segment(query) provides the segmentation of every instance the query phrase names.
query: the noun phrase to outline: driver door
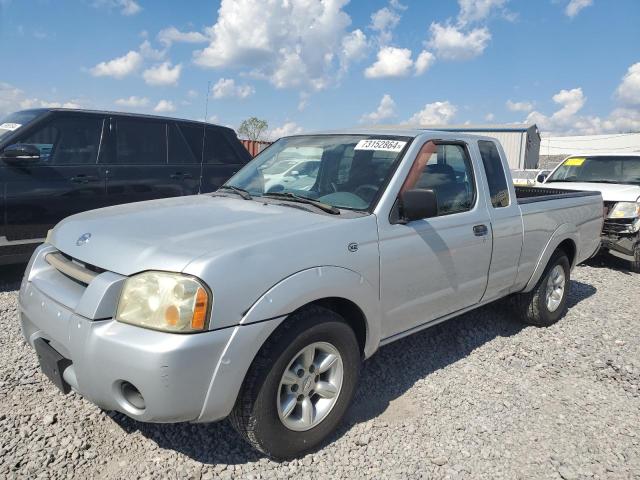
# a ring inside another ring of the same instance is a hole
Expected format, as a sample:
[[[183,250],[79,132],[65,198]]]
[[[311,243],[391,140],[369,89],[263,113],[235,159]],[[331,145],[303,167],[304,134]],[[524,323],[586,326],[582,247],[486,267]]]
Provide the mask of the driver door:
[[[468,147],[464,144],[427,142],[422,148],[402,189],[423,188],[434,190],[438,201],[438,216],[401,224],[386,218],[379,218],[379,233],[382,306],[386,319],[383,325],[383,337],[387,338],[407,331],[480,302],[486,288],[491,256],[492,242],[488,211],[481,197]]]

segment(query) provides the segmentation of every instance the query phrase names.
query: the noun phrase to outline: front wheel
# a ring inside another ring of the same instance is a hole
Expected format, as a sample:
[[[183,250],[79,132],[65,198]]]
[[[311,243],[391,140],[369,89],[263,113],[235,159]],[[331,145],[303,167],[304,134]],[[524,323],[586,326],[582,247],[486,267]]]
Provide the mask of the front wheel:
[[[248,372],[230,419],[233,426],[253,447],[273,458],[284,459],[295,457],[318,446],[338,426],[350,403],[357,383],[360,364],[360,348],[354,332],[341,316],[330,310],[321,307],[313,306],[292,314],[287,320],[262,347]]]
[[[570,279],[570,263],[565,253],[558,249],[551,257],[541,278],[531,292],[516,294],[514,301],[517,310],[523,322],[532,325],[541,327],[553,325],[566,313]]]
[[[636,244],[633,251],[634,254],[634,258],[631,262],[631,271],[636,273],[640,273],[640,243]]]

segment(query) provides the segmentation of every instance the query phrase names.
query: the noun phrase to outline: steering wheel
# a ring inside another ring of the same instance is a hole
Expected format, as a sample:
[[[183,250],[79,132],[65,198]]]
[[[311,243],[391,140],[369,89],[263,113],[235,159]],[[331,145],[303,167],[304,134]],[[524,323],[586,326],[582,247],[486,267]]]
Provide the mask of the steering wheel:
[[[369,184],[364,184],[359,186],[354,190],[354,194],[358,196],[365,201],[370,202],[376,194],[378,190],[377,186]]]

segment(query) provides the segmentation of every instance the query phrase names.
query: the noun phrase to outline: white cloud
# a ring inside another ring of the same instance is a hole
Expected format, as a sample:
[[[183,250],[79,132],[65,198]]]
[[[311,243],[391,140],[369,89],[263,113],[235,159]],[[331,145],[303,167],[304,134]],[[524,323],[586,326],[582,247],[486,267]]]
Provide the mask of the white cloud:
[[[625,104],[636,105],[640,105],[640,61],[630,66],[627,71],[616,91],[617,98]]]
[[[25,93],[20,89],[10,84],[4,82],[0,82],[0,117],[18,110],[34,108],[68,108],[73,109],[82,107],[81,101],[73,99],[66,101],[51,101],[33,97],[29,98],[25,97]]]
[[[377,54],[377,61],[365,70],[365,77],[370,78],[395,77],[405,76],[409,74],[413,65],[412,55],[411,50],[402,48],[390,47],[382,47]]]
[[[194,99],[198,97],[199,95],[196,89],[191,89],[187,91],[187,97],[191,99]]]
[[[354,60],[358,60],[364,57],[368,49],[367,39],[365,34],[359,29],[357,29],[343,37],[341,54],[344,64],[347,65]]]
[[[530,102],[526,101],[515,102],[509,99],[506,103],[507,108],[511,111],[515,111],[528,112],[532,110],[534,105]]]
[[[168,50],[159,50],[152,48],[151,44],[148,40],[144,40],[142,44],[140,45],[139,50],[140,53],[143,57],[154,60],[162,60],[165,56]]]
[[[143,59],[141,54],[132,50],[123,56],[115,58],[115,59],[98,63],[98,64],[89,70],[91,74],[98,77],[107,76],[119,79],[126,77],[135,71],[141,66]]]
[[[378,33],[378,42],[382,45],[388,44],[392,39],[392,31],[398,24],[401,18],[401,16],[395,11],[387,7],[383,7],[372,14],[370,28]]]
[[[275,141],[277,139],[283,137],[298,134],[305,130],[294,122],[286,122],[285,124],[270,131],[268,137]]]
[[[562,90],[552,97],[553,101],[562,106],[561,108],[553,114],[551,118],[552,120],[560,123],[569,121],[575,114],[581,110],[585,103],[586,99],[581,88],[576,88],[569,90]]]
[[[435,57],[430,51],[423,50],[418,56],[415,62],[415,72],[416,76],[422,75],[424,73],[432,66],[435,61]]]
[[[166,46],[170,46],[174,43],[203,43],[208,41],[207,36],[200,32],[193,31],[189,32],[183,32],[174,27],[173,25],[160,31],[157,35],[157,40]]]
[[[581,10],[593,4],[593,0],[570,0],[565,9],[565,14],[571,18],[575,17]]]
[[[449,123],[455,115],[457,111],[457,107],[448,101],[440,101],[429,104],[426,104],[424,108],[418,112],[415,113],[408,121],[409,124],[413,124],[421,126],[429,126],[444,125]]]
[[[458,16],[458,20],[461,25],[464,25],[468,23],[477,22],[484,20],[491,14],[493,10],[503,8],[508,1],[509,0],[458,0],[460,11]]]
[[[65,102],[51,101],[42,100],[37,98],[28,98],[30,99],[25,99],[20,102],[20,109],[41,108],[63,108],[76,109],[81,108],[81,104],[77,101],[73,100]]]
[[[235,97],[243,99],[249,97],[255,93],[254,87],[247,85],[237,85],[233,79],[220,78],[212,88],[213,97],[217,99]]]
[[[347,30],[352,18],[342,9],[348,0],[298,0],[266,2],[262,0],[222,0],[216,23],[206,31],[211,39],[210,44],[204,49],[194,52],[194,60],[197,65],[208,68],[219,68],[234,67],[259,78],[267,79],[278,88],[295,88],[320,90],[336,82],[337,74],[345,67],[339,52],[343,47],[343,39],[350,34]]]
[[[141,11],[142,7],[134,0],[97,0],[93,3],[95,7],[106,7],[110,9],[118,9],[122,15],[129,16],[135,15]]]
[[[149,103],[149,99],[145,97],[131,96],[127,98],[120,98],[115,101],[116,105],[127,107],[135,108],[146,107]]]
[[[16,87],[10,84],[0,81],[0,115],[3,116],[16,110],[19,108],[18,106],[24,92]]]
[[[526,123],[537,123],[542,130],[557,134],[594,134],[619,132],[640,131],[640,110],[636,108],[618,107],[611,111],[607,117],[579,115],[587,100],[580,87],[569,90],[562,90],[551,98],[561,107],[549,116],[537,111],[531,112],[526,119]]]
[[[363,123],[369,123],[374,124],[379,123],[384,120],[392,118],[396,116],[395,110],[396,104],[395,102],[389,94],[384,94],[376,110],[370,113],[366,114],[362,116],[360,122]]]
[[[156,112],[163,113],[173,112],[177,109],[176,108],[172,101],[161,99],[154,108],[153,110]]]
[[[164,62],[153,67],[146,69],[143,73],[143,78],[148,85],[157,86],[166,86],[177,85],[181,73],[182,65],[178,64],[174,66],[169,62]]]
[[[465,33],[457,27],[452,25],[445,25],[435,22],[430,25],[431,38],[427,45],[435,50],[437,56],[446,60],[467,60],[478,56],[483,53],[491,39],[491,35],[489,31],[486,27],[476,28]]]
[[[625,108],[616,108],[611,112],[605,125],[605,126],[609,131],[620,132],[640,132],[640,110]]]
[[[487,113],[484,118],[486,121],[491,122],[495,120],[495,116],[494,114],[490,112],[491,113]]]

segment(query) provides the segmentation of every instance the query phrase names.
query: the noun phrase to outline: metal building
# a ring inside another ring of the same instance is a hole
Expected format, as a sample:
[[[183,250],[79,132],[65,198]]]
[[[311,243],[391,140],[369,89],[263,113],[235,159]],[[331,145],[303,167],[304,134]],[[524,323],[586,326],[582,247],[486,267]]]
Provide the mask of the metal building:
[[[431,127],[426,127],[433,130],[461,132],[489,136],[495,138],[501,142],[505,152],[511,169],[538,169],[540,145],[540,134],[536,124],[514,124],[512,125],[459,125]]]

